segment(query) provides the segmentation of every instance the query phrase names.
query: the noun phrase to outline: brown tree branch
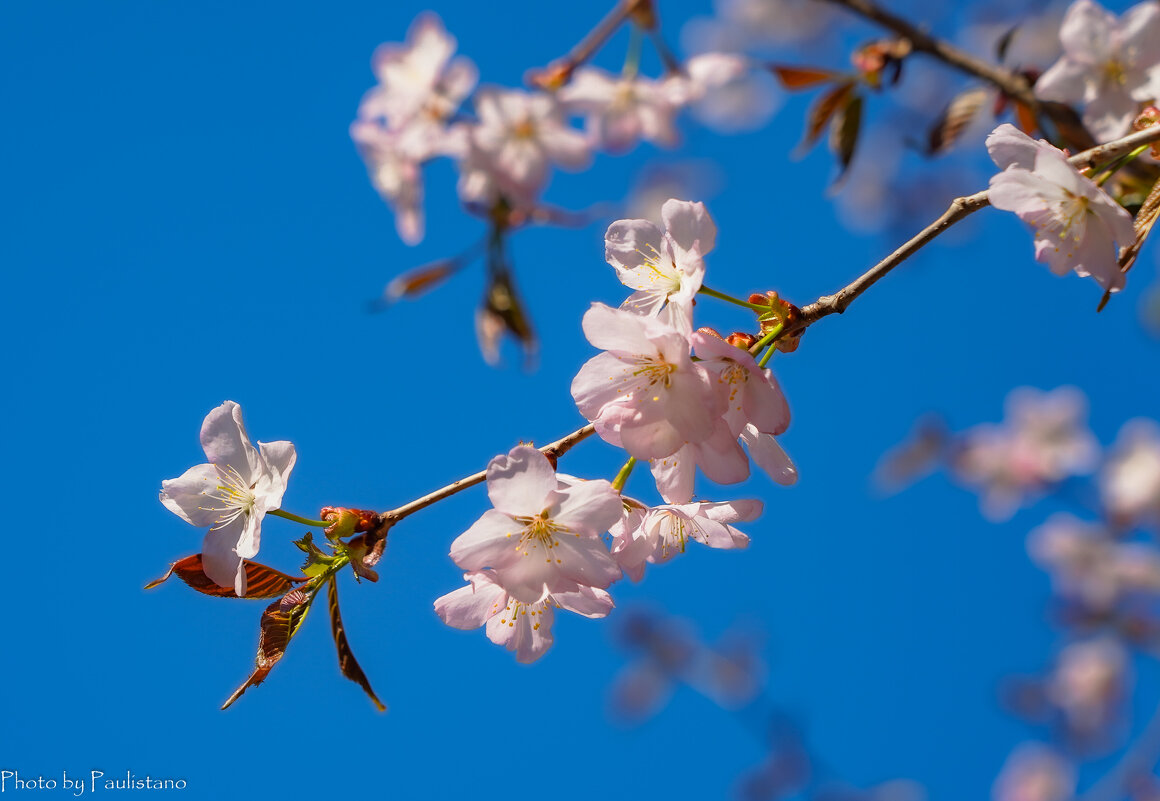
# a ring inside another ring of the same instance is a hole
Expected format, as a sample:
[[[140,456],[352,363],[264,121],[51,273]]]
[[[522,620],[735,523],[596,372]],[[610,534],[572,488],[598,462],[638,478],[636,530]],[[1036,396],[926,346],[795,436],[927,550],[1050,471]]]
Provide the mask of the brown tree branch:
[[[990,203],[988,191],[982,191],[972,195],[956,198],[942,215],[876,265],[833,295],[824,296],[802,308],[799,330],[830,314],[841,313],[863,292],[949,227]],[[1160,124],[1082,152],[1068,159],[1072,165],[1081,170],[1118,157],[1146,144],[1160,140]]]
[[[453,482],[429,494],[390,511],[382,513],[380,518],[385,529],[402,519],[443,499],[485,481],[487,473],[486,469]],[[553,463],[561,456],[577,444],[595,432],[593,424],[589,424],[540,449]]]
[[[870,0],[821,0],[844,8],[869,20],[907,39],[916,51],[928,54],[962,71],[991,83],[1012,98],[1027,106],[1038,114],[1043,110],[1028,81],[1022,76],[977,58],[947,42],[932,36],[912,23],[887,11]]]

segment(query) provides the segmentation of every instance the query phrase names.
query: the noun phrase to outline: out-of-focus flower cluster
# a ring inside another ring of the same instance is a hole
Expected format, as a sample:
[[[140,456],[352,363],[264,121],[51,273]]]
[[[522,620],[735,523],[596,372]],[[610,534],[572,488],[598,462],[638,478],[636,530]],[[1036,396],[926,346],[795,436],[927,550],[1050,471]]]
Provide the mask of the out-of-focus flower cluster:
[[[1005,685],[1004,700],[1015,713],[1045,730],[1044,742],[1026,742],[1014,750],[993,787],[995,801],[1063,801],[1075,795],[1080,764],[1121,745],[1128,731],[1136,661],[1160,645],[1160,426],[1147,419],[1129,420],[1106,450],[1086,427],[1086,400],[1078,389],[1067,387],[1048,392],[1022,388],[1008,396],[1006,417],[1001,424],[977,426],[955,435],[926,423],[915,438],[883,459],[879,475],[896,480],[916,477],[941,463],[956,479],[979,492],[983,512],[993,520],[1007,520],[1021,507],[1050,497],[1095,506],[1082,516],[1058,511],[1030,532],[1026,545],[1032,561],[1049,575],[1053,596],[1053,616],[1065,638],[1042,675],[1013,678]],[[1117,776],[1119,793],[1145,774]],[[1150,762],[1132,770],[1151,772]]]
[[[770,104],[750,88],[759,76],[758,67],[735,53],[709,52],[692,57],[658,78],[642,76],[633,64],[618,76],[595,66],[574,65],[536,81],[530,90],[487,85],[476,88],[479,72],[467,57],[455,56],[456,42],[436,15],[428,13],[416,18],[403,44],[383,44],[371,62],[379,83],[364,96],[350,132],[367,164],[373,184],[394,211],[400,237],[412,244],[422,239],[424,230],[422,164],[436,157],[453,158],[459,171],[458,194],[467,208],[484,216],[493,215],[498,204],[521,219],[533,216],[554,166],[575,171],[588,166],[595,152],[625,153],[643,141],[670,148],[679,142],[676,120],[682,109],[693,107],[701,117],[726,128],[741,126],[759,108]],[[574,118],[583,121],[580,128],[570,123]],[[471,115],[463,107],[470,99]]]
[[[781,485],[795,482],[797,472],[776,439],[789,425],[789,408],[771,371],[759,365],[747,348],[753,337],[728,342],[710,329],[693,330],[693,305],[705,272],[704,256],[715,246],[716,227],[702,204],[673,199],[662,207],[663,229],[648,220],[622,220],[611,224],[606,236],[606,258],[624,284],[634,290],[618,310],[594,303],[582,323],[588,340],[603,351],[583,365],[571,385],[574,399],[599,436],[630,456],[618,484],[557,474],[551,461],[537,449],[522,445],[492,460],[486,473],[492,508],[452,544],[451,555],[470,584],[436,601],[436,610],[447,624],[464,629],[485,626],[490,639],[515,651],[520,661],[534,661],[552,644],[553,609],[562,607],[594,618],[606,615],[613,607],[607,588],[624,574],[639,582],[647,564],[661,564],[684,552],[692,541],[716,549],[746,548],[750,538],[734,526],[755,519],[763,509],[760,500],[714,502],[697,499],[693,485],[697,468],[716,483],[735,484],[749,477],[751,458]],[[635,462],[648,462],[663,503],[653,506],[620,493]]]

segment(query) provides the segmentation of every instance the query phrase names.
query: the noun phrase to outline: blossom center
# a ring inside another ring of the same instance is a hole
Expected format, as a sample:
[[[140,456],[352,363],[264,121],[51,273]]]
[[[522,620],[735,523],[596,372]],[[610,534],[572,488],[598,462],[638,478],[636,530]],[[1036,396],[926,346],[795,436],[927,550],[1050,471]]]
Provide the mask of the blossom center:
[[[539,514],[529,517],[515,517],[516,521],[524,525],[516,550],[526,556],[530,556],[533,552],[542,548],[545,555],[545,562],[559,564],[563,561],[555,556],[554,548],[560,544],[556,535],[561,532],[568,532],[568,528],[552,520],[547,509]]]
[[[640,361],[641,366],[632,375],[643,377],[649,386],[661,383],[666,388],[671,388],[671,374],[676,371],[677,366],[666,361],[662,355],[654,359],[644,359]]]
[[[1127,78],[1125,66],[1119,59],[1112,59],[1105,63],[1103,70],[1105,82],[1122,86],[1127,83]]]
[[[251,514],[258,498],[254,492],[257,483],[248,483],[236,469],[228,465],[224,466],[215,465],[220,482],[214,492],[207,495],[222,505],[204,508],[208,511],[221,512],[213,527],[217,528],[224,527],[240,516]]]

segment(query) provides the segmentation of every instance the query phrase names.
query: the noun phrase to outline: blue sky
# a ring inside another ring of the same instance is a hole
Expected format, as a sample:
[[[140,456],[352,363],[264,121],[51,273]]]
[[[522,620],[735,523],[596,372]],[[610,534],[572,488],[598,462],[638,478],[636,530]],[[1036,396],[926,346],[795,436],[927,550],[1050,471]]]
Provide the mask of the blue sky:
[[[203,460],[196,436],[204,414],[227,398],[241,403],[253,438],[294,441],[299,455],[284,508],[310,516],[325,504],[389,509],[480,468],[522,439],[544,444],[582,425],[567,388],[592,353],[578,322],[591,301],[618,304],[625,292],[603,260],[605,218],[581,230],[525,230],[510,245],[517,276],[542,340],[539,370],[523,373],[513,350],[500,370],[483,365],[475,346],[472,315],[483,289],[482,270],[469,270],[427,297],[372,316],[365,306],[401,270],[460,251],[484,232],[457,207],[449,165],[429,170],[428,236],[417,248],[403,246],[347,135],[377,43],[401,40],[420,6],[408,3],[164,4],[8,3],[0,16],[0,89],[5,279],[0,322],[5,339],[9,547],[0,692],[0,769],[48,777],[93,771],[184,778],[193,798],[347,792],[393,798],[478,798],[729,797],[739,775],[762,760],[762,745],[734,718],[687,690],[654,720],[630,730],[609,723],[603,700],[624,659],[613,642],[616,622],[559,616],[553,652],[527,668],[482,636],[443,627],[430,603],[461,584],[447,547],[488,505],[479,488],[409,518],[392,533],[379,584],[341,583],[344,616],[355,653],[390,712],[381,716],[338,671],[324,614],[316,610],[271,678],[225,713],[217,708],[250,671],[262,603],[201,598],[174,581],[146,594],[140,587],[200,545],[200,536],[156,502],[160,482]],[[773,362],[795,417],[783,441],[801,471],[799,486],[785,490],[759,476],[716,497],[761,497],[767,504],[746,552],[695,551],[613,592],[621,608],[643,603],[690,620],[711,639],[741,620],[766,631],[770,697],[804,725],[812,748],[836,774],[861,785],[910,776],[943,801],[983,797],[1011,747],[1038,733],[1000,710],[995,691],[1004,676],[1041,669],[1060,635],[1045,624],[1048,581],[1027,559],[1022,537],[1053,508],[1049,502],[998,526],[983,522],[973,497],[939,477],[882,500],[867,480],[877,459],[926,411],[939,410],[957,427],[998,419],[1010,388],[1079,385],[1091,398],[1093,430],[1106,445],[1128,418],[1158,415],[1157,343],[1141,329],[1136,307],[1156,268],[1147,249],[1125,291],[1097,316],[1098,287],[1033,263],[1031,237],[1016,219],[988,209],[969,223],[971,236],[931,248]],[[835,220],[825,153],[790,162],[808,100],[793,97],[764,131],[725,138],[688,124],[680,152],[643,148],[582,175],[556,175],[547,199],[574,207],[622,199],[645,164],[691,160],[716,164],[719,187],[705,200],[720,229],[706,281],[736,295],[772,289],[801,304],[840,287],[894,247],[890,237],[849,233]],[[517,1],[502,11],[457,0],[435,7],[487,82],[508,84],[565,52],[604,9]],[[299,564],[297,525],[269,520],[260,560],[290,572]],[[615,450],[594,439],[565,457],[569,473],[610,478],[620,464]],[[977,142],[960,159],[963,193],[984,187],[987,163]],[[692,1],[662,6],[667,34],[676,42],[681,20],[710,9]],[[731,308],[702,303],[700,322],[741,329],[749,322]],[[1139,680],[1140,709],[1156,705],[1160,687],[1146,667]],[[934,203],[906,228],[916,230],[944,208]],[[617,38],[604,62],[615,69],[625,38]],[[652,498],[643,472],[627,489]],[[906,169],[939,170],[909,157]]]

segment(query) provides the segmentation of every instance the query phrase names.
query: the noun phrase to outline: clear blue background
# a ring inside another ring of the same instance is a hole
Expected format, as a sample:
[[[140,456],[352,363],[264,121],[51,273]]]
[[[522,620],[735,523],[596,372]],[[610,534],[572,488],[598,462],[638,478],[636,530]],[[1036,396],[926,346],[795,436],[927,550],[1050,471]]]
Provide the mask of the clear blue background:
[[[591,300],[617,304],[625,292],[601,257],[605,219],[578,231],[521,231],[511,246],[521,287],[543,339],[539,371],[486,368],[475,350],[472,316],[484,283],[476,268],[426,298],[371,316],[364,307],[401,270],[466,248],[484,229],[457,209],[450,165],[429,169],[428,238],[417,248],[403,246],[347,135],[377,43],[402,40],[420,4],[8,2],[0,13],[0,262],[3,272],[6,545],[0,685],[0,769],[59,779],[60,772],[185,778],[188,798],[367,795],[389,798],[723,798],[765,752],[743,725],[688,691],[655,719],[633,730],[609,724],[603,698],[623,659],[613,643],[614,622],[559,615],[553,652],[529,668],[483,637],[446,628],[431,611],[432,599],[461,585],[447,547],[488,505],[480,488],[413,516],[393,531],[378,585],[342,581],[343,610],[354,650],[390,712],[378,716],[357,687],[339,675],[324,614],[317,610],[269,680],[225,713],[217,708],[250,671],[262,603],[202,598],[174,581],[146,594],[141,587],[202,538],[156,502],[160,482],[203,460],[196,436],[204,414],[227,398],[241,402],[254,439],[292,439],[300,454],[284,507],[308,515],[329,504],[388,509],[480,468],[523,438],[543,444],[581,425],[567,386],[592,351],[578,325]],[[767,500],[747,553],[698,550],[613,591],[621,607],[644,600],[717,635],[742,618],[768,631],[769,695],[805,725],[811,749],[838,774],[860,785],[911,776],[943,801],[983,798],[1010,748],[1037,732],[1001,711],[995,693],[1003,676],[1042,669],[1059,635],[1045,624],[1048,581],[1027,559],[1022,538],[1051,505],[1023,512],[1007,525],[986,525],[972,496],[939,477],[885,500],[868,483],[875,461],[927,410],[940,410],[958,427],[997,418],[1012,387],[1078,385],[1091,396],[1093,428],[1105,444],[1131,416],[1157,416],[1157,346],[1141,329],[1136,306],[1155,269],[1148,251],[1125,291],[1098,317],[1094,282],[1055,278],[1032,261],[1030,236],[1016,219],[987,210],[971,223],[974,237],[932,248],[774,362],[796,418],[783,440],[803,478],[790,490],[764,479],[704,494]],[[556,176],[547,198],[573,206],[624,198],[639,168],[657,158],[715,160],[722,184],[707,203],[721,230],[707,281],[737,295],[774,288],[801,304],[840,287],[894,247],[891,237],[847,234],[835,220],[824,151],[790,163],[809,98],[792,98],[766,131],[726,138],[689,125],[679,155],[642,148],[623,159],[600,158],[591,174]],[[604,11],[602,4],[455,3],[436,8],[488,83],[518,84],[524,70],[561,56]],[[294,524],[268,520],[260,560],[291,572],[299,562]],[[620,462],[612,448],[592,440],[567,455],[566,471],[610,478]],[[962,194],[986,185],[985,159],[978,140],[966,148]],[[682,19],[711,10],[693,1],[661,6],[666,34],[675,43]],[[744,329],[745,316],[704,302],[699,322]],[[1140,708],[1155,706],[1160,689],[1148,673],[1140,679]],[[944,208],[945,197],[901,228],[914,231]],[[615,70],[626,39],[619,36],[601,61]],[[633,477],[629,492],[652,498],[645,473]],[[813,59],[841,67],[843,56],[819,49]],[[906,169],[940,170],[909,156]]]

